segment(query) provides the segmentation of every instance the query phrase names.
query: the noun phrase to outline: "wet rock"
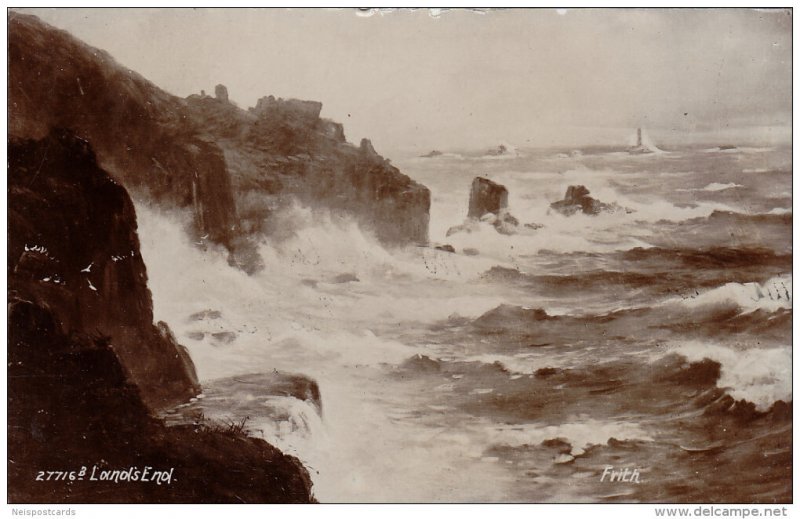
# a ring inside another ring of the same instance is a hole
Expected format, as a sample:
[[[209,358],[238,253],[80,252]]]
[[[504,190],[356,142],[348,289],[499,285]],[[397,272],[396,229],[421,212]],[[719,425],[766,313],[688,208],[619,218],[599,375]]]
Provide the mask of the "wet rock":
[[[518,230],[519,222],[515,217],[504,211],[496,219],[493,224],[499,234],[509,235],[516,234]]]
[[[544,447],[555,450],[558,454],[570,454],[572,450],[572,446],[569,442],[562,438],[554,438],[545,440],[540,444]]]
[[[584,185],[572,185],[567,188],[564,199],[551,204],[551,208],[566,216],[570,216],[579,212],[589,215],[597,215],[603,212],[615,212],[622,209],[619,205],[604,203],[590,196],[590,192]]]
[[[507,208],[508,202],[508,192],[505,187],[490,180],[482,177],[476,177],[472,183],[469,202],[468,217],[480,219],[483,216],[488,213],[499,215],[501,211]]]
[[[236,333],[231,331],[225,331],[219,332],[211,333],[212,338],[218,342],[225,344],[229,344],[233,342],[237,337]]]
[[[497,307],[485,313],[476,319],[473,324],[480,328],[513,328],[534,321],[544,321],[552,318],[543,309],[537,308],[528,308],[506,304],[502,304]]]
[[[479,228],[479,220],[468,218],[463,224],[455,226],[449,228],[446,233],[446,237],[449,237],[455,234],[460,233],[469,233],[476,232]]]
[[[491,148],[486,151],[486,156],[493,157],[504,156],[509,155],[513,155],[516,153],[513,151],[508,149],[507,145],[501,144],[493,148]]]
[[[438,373],[442,371],[442,368],[440,362],[422,354],[417,354],[403,362],[400,366],[401,370],[414,372],[415,373]]]
[[[501,282],[519,284],[529,282],[529,276],[515,268],[505,267],[495,265],[481,275],[481,279],[493,282]]]
[[[505,187],[490,180],[482,177],[476,177],[473,181],[470,193],[469,206],[467,218],[462,225],[452,227],[447,231],[446,236],[462,232],[470,233],[479,229],[478,222],[483,222],[494,226],[498,233],[508,235],[515,234],[519,226],[519,220],[507,211],[508,192]]]
[[[295,398],[312,404],[321,415],[322,405],[321,394],[317,382],[312,378],[301,374],[285,372],[275,370],[267,373],[257,373],[220,379],[214,381],[214,387],[225,387],[227,393],[244,392],[259,397],[279,396]],[[240,403],[246,406],[247,402]],[[201,403],[206,403],[207,398]]]
[[[671,382],[687,386],[713,386],[718,380],[721,374],[721,365],[719,362],[706,358],[696,362],[688,362],[686,358],[677,354],[669,354],[653,363],[651,368],[654,372],[654,376],[655,380]]]
[[[546,378],[554,375],[560,372],[561,370],[551,367],[547,367],[543,368],[535,370],[535,376],[541,378]]]
[[[438,250],[451,253],[456,253],[455,249],[452,245],[446,244],[444,245],[436,246],[435,249]]]
[[[206,309],[192,314],[188,318],[189,321],[194,321],[209,320],[220,319],[222,316],[221,312],[217,310]]]

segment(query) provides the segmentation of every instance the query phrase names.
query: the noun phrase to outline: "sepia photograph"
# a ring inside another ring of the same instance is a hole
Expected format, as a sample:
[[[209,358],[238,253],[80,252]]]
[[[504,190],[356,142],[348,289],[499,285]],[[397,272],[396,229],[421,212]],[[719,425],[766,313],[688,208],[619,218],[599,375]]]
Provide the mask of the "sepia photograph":
[[[423,8],[20,8],[7,9],[7,505],[155,504],[681,504],[689,515],[728,515],[694,505],[763,505],[780,517],[793,502],[792,289],[792,8]]]

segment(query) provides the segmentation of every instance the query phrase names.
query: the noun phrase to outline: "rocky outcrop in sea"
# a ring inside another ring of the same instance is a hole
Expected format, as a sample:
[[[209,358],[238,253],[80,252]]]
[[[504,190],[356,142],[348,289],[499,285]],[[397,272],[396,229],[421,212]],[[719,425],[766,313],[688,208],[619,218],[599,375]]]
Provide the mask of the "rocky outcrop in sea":
[[[480,222],[486,222],[492,225],[500,234],[516,234],[520,222],[508,212],[508,191],[506,187],[483,177],[476,177],[472,183],[470,194],[468,214],[465,222],[461,225],[448,229],[447,236],[460,232],[472,232]]]
[[[572,185],[567,188],[564,199],[552,203],[549,207],[565,216],[570,216],[580,212],[589,215],[597,215],[604,212],[616,212],[621,211],[632,212],[631,210],[623,208],[615,203],[610,204],[602,202],[590,196],[590,192],[584,185]]]

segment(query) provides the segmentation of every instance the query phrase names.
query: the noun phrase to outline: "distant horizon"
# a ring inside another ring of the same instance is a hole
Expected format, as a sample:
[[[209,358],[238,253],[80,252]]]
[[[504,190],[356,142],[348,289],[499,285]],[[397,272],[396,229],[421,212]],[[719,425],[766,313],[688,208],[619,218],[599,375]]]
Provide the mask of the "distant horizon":
[[[751,147],[778,147],[791,146],[791,127],[770,127],[756,129],[748,134],[748,129],[736,129],[723,133],[668,134],[668,131],[643,129],[650,132],[657,147],[668,149],[696,148],[724,146]],[[501,145],[511,145],[520,150],[545,150],[549,149],[560,150],[602,148],[618,148],[622,151],[631,146],[631,142],[627,139],[615,140],[614,136],[633,136],[636,128],[609,128],[609,136],[601,142],[586,142],[543,144],[531,143],[520,145],[507,141],[488,143],[484,146],[471,146],[435,147],[394,150],[404,153],[439,151],[446,153],[475,153]],[[669,135],[668,139],[662,140],[658,138],[665,135]],[[775,138],[764,138],[769,135]]]
[[[506,142],[518,148],[544,148],[625,145],[624,140],[639,126],[646,128],[656,143],[664,146],[709,145],[778,145],[791,143],[791,12],[738,9],[687,10],[675,9],[607,9],[487,11],[484,15],[456,9],[435,15],[425,10],[400,10],[368,16],[355,11],[316,9],[59,9],[27,8],[8,11],[33,14],[89,44],[109,52],[120,64],[137,72],[162,89],[179,97],[213,91],[216,84],[226,84],[232,101],[245,110],[263,96],[316,100],[323,104],[322,116],[342,123],[348,141],[355,143],[367,137],[382,155],[445,150],[488,148]]]

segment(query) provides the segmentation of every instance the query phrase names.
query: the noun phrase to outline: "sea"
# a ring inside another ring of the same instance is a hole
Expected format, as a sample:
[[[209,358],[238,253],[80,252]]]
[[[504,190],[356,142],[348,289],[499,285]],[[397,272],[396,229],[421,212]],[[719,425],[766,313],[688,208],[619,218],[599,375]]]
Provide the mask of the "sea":
[[[183,408],[199,411],[206,420],[238,424],[301,460],[312,476],[314,496],[321,502],[418,503],[791,502],[792,469],[792,159],[790,147],[692,146],[638,154],[611,148],[507,150],[505,154],[446,153],[433,157],[393,157],[394,165],[432,190],[430,246],[389,249],[347,216],[297,204],[275,216],[282,235],[264,238],[259,250],[266,268],[251,276],[229,264],[224,250],[195,244],[185,230],[190,216],[136,202],[140,238],[157,320],[166,321],[193,357],[204,391]],[[471,183],[478,175],[504,185],[509,192],[508,211],[520,222],[516,233],[502,234],[486,221],[448,235],[448,230],[465,222]],[[549,208],[572,185],[582,185],[614,211],[565,216]],[[300,374],[317,382],[322,402],[270,392],[275,374]],[[450,244],[455,253],[434,248]]]

